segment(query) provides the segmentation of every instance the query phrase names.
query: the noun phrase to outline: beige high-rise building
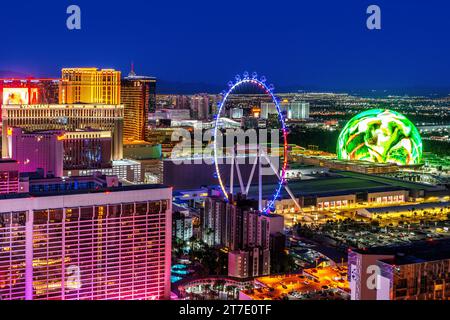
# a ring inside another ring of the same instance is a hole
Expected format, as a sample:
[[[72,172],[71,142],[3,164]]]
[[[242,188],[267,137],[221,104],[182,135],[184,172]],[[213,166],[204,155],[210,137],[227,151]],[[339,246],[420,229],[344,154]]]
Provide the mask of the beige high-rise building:
[[[120,104],[120,84],[121,72],[113,69],[81,68],[62,68],[62,78],[59,90],[59,104],[74,104],[78,103],[89,104],[108,104],[113,105]]]
[[[156,78],[144,76],[137,76],[132,69],[129,75],[122,80],[121,85],[121,102],[124,106],[124,124],[123,137],[124,143],[132,143],[136,141],[148,141],[148,117],[150,109],[155,108],[151,105],[155,104],[156,98],[155,94],[156,82]]]

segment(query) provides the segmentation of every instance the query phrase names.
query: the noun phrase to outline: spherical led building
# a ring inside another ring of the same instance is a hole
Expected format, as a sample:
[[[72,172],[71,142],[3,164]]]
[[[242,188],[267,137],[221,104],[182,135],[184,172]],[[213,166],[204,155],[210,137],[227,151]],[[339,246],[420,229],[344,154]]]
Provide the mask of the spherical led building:
[[[372,109],[363,112],[357,115],[347,122],[340,134],[337,143],[337,154],[339,159],[350,160],[358,160],[379,163],[395,163],[399,165],[407,165],[420,164],[422,161],[422,141],[419,132],[412,122],[403,115],[395,111],[383,109]]]

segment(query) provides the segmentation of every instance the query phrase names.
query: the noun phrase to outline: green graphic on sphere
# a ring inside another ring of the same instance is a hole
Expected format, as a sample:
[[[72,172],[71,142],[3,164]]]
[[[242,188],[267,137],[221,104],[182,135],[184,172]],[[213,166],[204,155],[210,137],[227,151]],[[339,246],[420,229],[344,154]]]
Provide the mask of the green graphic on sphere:
[[[371,109],[358,114],[349,121],[341,132],[338,139],[337,146],[337,154],[339,159],[350,160],[358,160],[379,163],[395,163],[399,165],[421,164],[422,160],[422,141],[419,132],[412,122],[403,115],[394,111],[382,109]]]

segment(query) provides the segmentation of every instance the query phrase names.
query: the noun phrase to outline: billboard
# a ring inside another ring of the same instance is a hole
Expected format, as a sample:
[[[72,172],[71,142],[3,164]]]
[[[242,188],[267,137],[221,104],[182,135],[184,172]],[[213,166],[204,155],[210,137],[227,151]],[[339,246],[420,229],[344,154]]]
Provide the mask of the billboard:
[[[29,102],[28,92],[28,88],[3,88],[3,104],[7,105],[28,104]]]

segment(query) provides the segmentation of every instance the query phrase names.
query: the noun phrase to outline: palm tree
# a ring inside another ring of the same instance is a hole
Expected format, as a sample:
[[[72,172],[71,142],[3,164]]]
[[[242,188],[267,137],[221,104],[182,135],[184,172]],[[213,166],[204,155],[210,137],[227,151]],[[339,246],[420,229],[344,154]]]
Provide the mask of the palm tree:
[[[229,285],[227,286],[226,286],[225,290],[227,294],[227,298],[229,299],[231,294],[231,298],[234,298],[234,294],[236,287],[234,286]]]
[[[222,292],[224,289],[226,282],[226,281],[222,279],[219,279],[215,281],[214,286],[214,287],[217,291]]]

